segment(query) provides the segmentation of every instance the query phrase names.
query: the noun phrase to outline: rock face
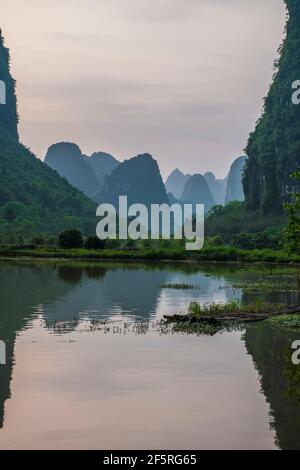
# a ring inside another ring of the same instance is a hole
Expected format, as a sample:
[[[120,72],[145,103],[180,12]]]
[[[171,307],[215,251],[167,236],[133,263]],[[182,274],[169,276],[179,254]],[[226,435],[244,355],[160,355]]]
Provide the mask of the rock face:
[[[121,163],[111,155],[107,153],[103,152],[96,152],[91,155],[91,157],[85,157],[86,161],[89,165],[95,174],[98,180],[100,187],[104,186],[103,185],[105,180],[105,176],[110,175],[115,168]]]
[[[4,46],[2,35],[0,33],[0,79],[6,82],[6,104],[0,106],[0,239],[17,241],[30,239],[36,233],[56,234],[65,229],[74,226],[87,233],[94,233],[97,221],[95,216],[96,206],[80,192],[71,186],[54,171],[37,158],[18,141],[17,112],[15,90],[15,83],[9,71],[9,51]]]
[[[208,212],[211,208],[211,207],[215,205],[215,201],[212,195],[208,185],[206,181],[203,176],[199,174],[194,174],[187,183],[182,194],[180,199],[185,203],[200,204],[205,204],[205,211]]]
[[[94,172],[88,164],[79,147],[73,143],[62,142],[52,145],[48,150],[44,162],[53,169],[58,172],[59,175],[67,179],[70,184],[84,193],[87,197],[92,197],[99,188],[99,182]]]
[[[211,172],[208,172],[203,175],[209,187],[216,204],[220,205],[224,205],[225,198],[226,194],[227,180],[229,178],[221,179],[216,179],[215,175]]]
[[[5,97],[6,104],[0,104],[0,132],[12,139],[18,140],[18,131],[17,127],[18,123],[17,104],[15,89],[15,82],[10,73],[10,58],[9,49],[5,47],[1,29],[0,30],[0,70],[1,90],[1,96]]]
[[[257,210],[264,214],[280,214],[283,210],[283,205],[289,198],[289,193],[299,190],[297,183],[289,176],[295,171],[300,169],[300,135],[299,131],[300,113],[300,105],[293,104],[292,99],[293,90],[291,85],[300,79],[300,2],[296,0],[285,0],[289,14],[287,22],[286,37],[283,45],[280,49],[280,58],[275,63],[277,71],[265,102],[262,116],[258,122],[254,131],[250,136],[246,152],[249,158],[247,162],[243,181],[244,187],[246,209]]]
[[[179,199],[181,196],[185,186],[191,177],[191,175],[187,174],[188,175],[184,175],[180,170],[176,169],[171,173],[166,181],[165,185],[166,187],[167,193],[172,193],[175,198]]]
[[[129,204],[140,203],[148,207],[152,204],[157,204],[168,203],[168,199],[166,191],[160,172],[158,165],[151,155],[147,154],[143,154],[121,163],[118,167],[114,169],[110,176],[106,176],[103,188],[95,195],[95,200],[99,203],[110,203],[118,208],[119,196],[127,195]]]
[[[226,194],[225,205],[232,201],[244,201],[244,194],[242,182],[243,172],[247,158],[245,156],[241,156],[236,159],[233,163],[230,170],[228,177]]]

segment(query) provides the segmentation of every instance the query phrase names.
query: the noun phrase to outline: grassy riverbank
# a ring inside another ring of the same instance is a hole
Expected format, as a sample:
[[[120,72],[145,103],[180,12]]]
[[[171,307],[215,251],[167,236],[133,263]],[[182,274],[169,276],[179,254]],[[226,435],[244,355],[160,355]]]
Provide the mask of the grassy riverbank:
[[[206,247],[200,251],[188,252],[181,248],[177,248],[171,249],[162,247],[134,249],[102,249],[96,250],[80,248],[81,249],[64,249],[48,247],[30,248],[8,246],[0,248],[0,257],[5,258],[39,258],[86,259],[131,260],[169,260],[192,261],[229,262],[266,262],[291,264],[300,264],[300,255],[292,254],[282,251],[274,251],[270,249],[252,250],[239,249],[225,246],[213,247]]]

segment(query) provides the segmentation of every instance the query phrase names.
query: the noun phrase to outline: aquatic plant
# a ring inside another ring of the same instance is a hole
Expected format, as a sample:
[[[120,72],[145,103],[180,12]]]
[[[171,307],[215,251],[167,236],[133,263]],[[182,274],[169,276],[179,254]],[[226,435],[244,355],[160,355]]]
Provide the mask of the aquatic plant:
[[[283,315],[272,317],[267,320],[272,326],[292,330],[299,330],[300,328],[300,311],[298,314],[284,315]]]
[[[187,284],[181,283],[176,284],[176,283],[174,284],[163,284],[159,287],[162,289],[168,289],[185,290],[191,290],[200,289],[200,287],[198,286]]]

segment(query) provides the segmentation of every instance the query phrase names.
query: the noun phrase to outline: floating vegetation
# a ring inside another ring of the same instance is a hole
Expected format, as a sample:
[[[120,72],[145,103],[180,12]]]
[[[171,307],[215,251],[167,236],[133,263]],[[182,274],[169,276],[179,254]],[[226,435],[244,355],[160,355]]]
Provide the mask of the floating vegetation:
[[[279,304],[264,303],[258,299],[255,303],[245,304],[241,304],[238,300],[234,300],[225,304],[216,304],[216,303],[201,305],[196,302],[191,302],[187,315],[181,315],[165,316],[166,322],[185,323],[197,323],[206,322],[215,325],[219,325],[224,323],[237,322],[248,322],[261,321],[273,316],[287,314],[294,314],[300,312],[300,306],[286,306]]]
[[[241,328],[241,326],[233,323],[225,325],[216,324],[212,324],[205,322],[192,322],[188,321],[176,322],[170,322],[165,320],[161,324],[160,329],[160,333],[169,334],[180,334],[202,336],[213,336],[224,331],[231,331],[236,330]]]
[[[300,330],[300,310],[299,313],[295,314],[287,315],[282,315],[274,317],[272,317],[267,320],[272,326],[291,330]]]
[[[217,303],[213,303],[201,305],[198,302],[194,301],[190,303],[188,310],[189,315],[196,317],[206,315],[212,315],[236,312],[240,310],[240,303],[237,299],[232,301],[224,304]]]
[[[200,289],[200,286],[191,285],[189,284],[180,283],[176,284],[164,284],[160,285],[160,288],[163,289],[168,289],[185,290],[193,290]]]
[[[232,287],[236,289],[243,289],[244,293],[267,292],[300,292],[299,287],[295,284],[290,283],[286,282],[272,282],[263,280],[261,281],[246,281],[242,283],[238,284],[234,284]]]

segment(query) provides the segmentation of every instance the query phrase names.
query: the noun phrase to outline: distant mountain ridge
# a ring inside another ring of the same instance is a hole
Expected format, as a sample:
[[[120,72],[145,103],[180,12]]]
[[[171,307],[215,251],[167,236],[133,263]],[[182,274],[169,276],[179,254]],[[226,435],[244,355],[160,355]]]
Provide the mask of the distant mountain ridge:
[[[95,152],[89,157],[85,156],[86,161],[89,165],[93,171],[97,178],[100,186],[103,186],[106,176],[111,174],[111,173],[120,163],[116,158],[109,154],[104,152]]]
[[[186,184],[183,192],[181,196],[181,201],[185,203],[198,204],[205,204],[205,211],[208,212],[216,203],[212,195],[209,187],[204,177],[200,174],[194,174],[189,180]]]
[[[173,170],[167,179],[165,184],[168,194],[169,201],[186,203],[187,194],[189,199],[194,201],[194,203],[200,203],[206,200],[206,206],[211,207],[214,205],[225,205],[234,200],[240,201],[244,201],[244,195],[242,182],[243,172],[246,160],[246,156],[241,156],[234,160],[228,173],[224,179],[217,179],[212,172],[207,172],[203,175],[198,174],[194,175],[185,175],[178,169]],[[198,199],[201,196],[202,201]],[[180,192],[181,186],[183,190]],[[188,184],[192,181],[192,184]]]
[[[109,176],[106,176],[103,188],[96,194],[95,199],[98,203],[109,203],[118,206],[119,196],[127,195],[128,199],[128,204],[131,205],[137,203],[143,204],[148,207],[152,204],[157,204],[168,203],[168,197],[166,191],[157,162],[150,154],[142,154],[120,163],[112,172]]]
[[[226,193],[225,204],[227,204],[232,201],[244,201],[245,198],[244,193],[242,181],[245,165],[247,158],[246,156],[241,156],[236,159],[231,166],[230,171],[228,177]]]
[[[228,176],[226,178],[222,179],[216,179],[215,175],[211,172],[206,172],[203,176],[206,181],[207,182],[215,201],[217,205],[223,205],[225,200],[227,186]]]
[[[180,199],[181,196],[185,186],[188,181],[191,177],[189,174],[185,175],[178,169],[175,169],[169,176],[166,181],[165,185],[166,187],[167,193],[172,193],[175,198]]]
[[[80,149],[77,144],[66,142],[61,142],[50,146],[45,157],[44,162],[61,176],[67,179],[70,184],[81,191],[87,196],[92,197],[95,192],[99,189],[99,182],[94,172],[87,162]]]

